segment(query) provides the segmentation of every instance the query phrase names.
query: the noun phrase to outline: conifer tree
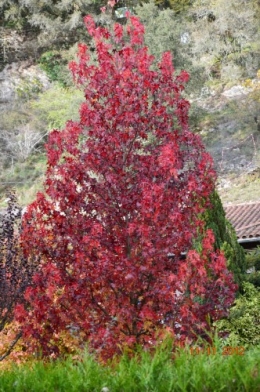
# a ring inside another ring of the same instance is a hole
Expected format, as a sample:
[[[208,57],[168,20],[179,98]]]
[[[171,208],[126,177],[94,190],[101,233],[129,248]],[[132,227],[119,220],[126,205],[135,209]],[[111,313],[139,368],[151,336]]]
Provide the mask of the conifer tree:
[[[210,195],[211,206],[204,215],[207,229],[212,229],[214,233],[215,239],[215,249],[221,249],[223,250],[228,263],[228,267],[233,273],[236,281],[239,285],[240,289],[242,288],[242,283],[245,279],[245,271],[246,267],[245,254],[243,249],[240,245],[237,240],[236,232],[231,224],[226,218],[224,209],[220,198],[216,190]]]

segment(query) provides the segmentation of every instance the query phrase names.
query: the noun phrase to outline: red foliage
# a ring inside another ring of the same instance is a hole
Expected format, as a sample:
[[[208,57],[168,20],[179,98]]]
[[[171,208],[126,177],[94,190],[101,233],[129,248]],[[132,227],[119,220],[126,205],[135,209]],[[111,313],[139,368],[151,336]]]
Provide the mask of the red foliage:
[[[24,323],[24,335],[39,341],[44,354],[58,350],[59,343],[56,337],[60,331],[70,328],[79,331],[92,348],[100,351],[104,357],[113,355],[124,345],[132,346],[138,343],[149,345],[154,342],[158,331],[166,327],[181,338],[191,338],[208,326],[208,314],[215,320],[225,314],[234,297],[235,286],[222,254],[213,252],[213,233],[207,232],[201,254],[191,250],[184,262],[180,253],[192,247],[192,242],[203,229],[203,222],[198,218],[208,205],[207,201],[214,188],[215,178],[211,157],[206,153],[199,137],[188,130],[188,115],[189,103],[180,96],[189,75],[185,72],[175,77],[170,53],[165,53],[157,68],[143,43],[144,28],[136,17],[130,17],[125,33],[121,25],[115,24],[113,33],[96,25],[89,15],[85,20],[86,26],[96,45],[96,63],[91,62],[87,46],[79,44],[78,61],[70,64],[76,83],[84,86],[85,101],[81,106],[79,123],[69,121],[63,131],[54,130],[50,135],[47,146],[48,162],[44,194],[38,194],[36,201],[29,206],[23,225],[23,241],[26,254],[32,253],[41,258],[43,266],[34,278],[35,285],[26,291],[26,296],[29,306],[25,316],[20,306],[17,318]],[[174,258],[169,258],[169,253],[174,253]]]
[[[14,307],[20,302],[24,302],[23,295],[27,287],[31,285],[33,275],[37,270],[37,261],[33,258],[28,258],[24,257],[20,244],[21,209],[17,203],[15,193],[10,189],[7,193],[7,208],[0,217],[0,342],[0,362],[4,360],[8,357],[21,336],[21,332],[15,323],[12,323]]]

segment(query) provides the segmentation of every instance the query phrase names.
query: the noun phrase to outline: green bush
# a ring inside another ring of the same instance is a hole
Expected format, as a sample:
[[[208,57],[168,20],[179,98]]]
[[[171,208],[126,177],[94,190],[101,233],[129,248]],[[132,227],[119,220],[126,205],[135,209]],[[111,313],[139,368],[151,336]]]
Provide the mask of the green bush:
[[[246,254],[246,266],[247,270],[251,270],[251,272],[247,274],[245,280],[246,280],[251,283],[256,287],[260,288],[260,246],[257,247],[257,248],[251,251]]]
[[[36,100],[31,104],[36,116],[44,122],[48,128],[50,130],[54,128],[62,129],[68,120],[73,120],[75,121],[79,119],[79,115],[78,110],[80,103],[84,100],[83,92],[77,89],[73,88],[63,88],[59,83],[54,83],[51,88],[44,92],[39,94],[37,102]]]
[[[244,282],[242,286],[243,288],[243,293],[238,297],[230,310],[230,314],[228,318],[216,322],[217,329],[225,334],[229,334],[225,341],[225,345],[230,345],[237,346],[241,345],[245,347],[256,346],[260,346],[260,290],[248,282]]]
[[[41,81],[37,78],[36,77],[32,78],[26,77],[28,78],[21,79],[16,89],[16,92],[18,99],[26,101],[31,99],[35,99],[39,93],[43,91],[43,85]]]
[[[37,362],[19,367],[13,366],[12,370],[0,372],[0,392],[18,391],[23,392],[53,392],[64,391],[76,392],[80,391],[113,392],[181,392],[189,391],[194,392],[240,392],[245,391],[258,392],[260,383],[259,360],[259,349],[245,351],[244,356],[236,355],[223,356],[221,351],[214,354],[198,353],[188,347],[181,350],[173,356],[171,348],[171,341],[158,347],[153,354],[143,351],[137,352],[131,356],[126,355],[106,366],[97,362],[93,356],[87,354],[75,361],[70,356],[67,360],[47,363]]]
[[[70,73],[67,66],[68,64],[68,60],[64,57],[64,53],[60,51],[54,50],[50,51],[48,51],[42,54],[39,61],[40,66],[42,70],[44,70],[51,81],[55,81],[59,82],[62,86],[66,86],[71,83],[70,82],[71,76],[70,78]]]

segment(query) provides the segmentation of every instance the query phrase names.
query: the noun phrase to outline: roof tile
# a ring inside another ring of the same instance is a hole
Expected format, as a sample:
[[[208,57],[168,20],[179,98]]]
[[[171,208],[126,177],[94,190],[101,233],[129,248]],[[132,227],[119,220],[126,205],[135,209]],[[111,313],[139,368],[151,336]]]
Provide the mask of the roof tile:
[[[235,229],[238,239],[252,238],[256,237],[260,237],[260,201],[256,202],[248,203],[233,205],[228,205],[224,206],[226,214],[226,218],[231,222]]]

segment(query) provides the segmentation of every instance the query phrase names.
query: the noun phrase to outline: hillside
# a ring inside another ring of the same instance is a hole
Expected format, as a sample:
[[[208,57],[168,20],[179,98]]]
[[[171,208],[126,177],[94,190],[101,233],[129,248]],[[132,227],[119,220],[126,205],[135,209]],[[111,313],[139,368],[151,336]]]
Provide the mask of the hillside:
[[[260,4],[256,1],[245,1],[231,0],[227,8],[222,0],[215,2],[191,1],[189,6],[179,8],[182,2],[174,1],[170,2],[173,9],[167,8],[161,0],[158,8],[154,3],[139,4],[135,1],[123,3],[140,17],[146,28],[146,43],[157,60],[163,51],[168,50],[172,51],[177,74],[183,67],[190,73],[191,78],[186,90],[186,98],[191,102],[190,117],[190,128],[200,134],[208,150],[212,154],[218,174],[218,190],[224,203],[236,203],[259,199],[260,177],[260,155],[259,151],[260,135],[260,69],[259,26]],[[108,8],[104,14],[100,14],[99,8],[104,2],[96,2],[95,7],[88,1],[82,10],[79,2],[75,1],[75,8],[63,12],[64,26],[58,24],[60,19],[31,1],[19,15],[10,9],[9,2],[1,1],[0,6],[1,38],[0,49],[0,143],[1,148],[0,163],[0,207],[5,205],[5,191],[10,186],[17,188],[20,204],[25,205],[31,201],[42,185],[45,169],[44,145],[49,131],[54,128],[61,129],[68,119],[78,119],[78,108],[83,99],[83,92],[74,88],[67,66],[68,62],[75,57],[76,45],[79,40],[88,40],[82,25],[82,15],[91,12],[100,24],[112,24],[122,8],[120,1],[113,10]],[[44,24],[40,24],[39,17],[44,13]],[[50,35],[43,34],[47,25]],[[61,9],[64,1],[59,1],[60,7],[57,12]],[[124,19],[120,17],[116,20],[126,23]]]

